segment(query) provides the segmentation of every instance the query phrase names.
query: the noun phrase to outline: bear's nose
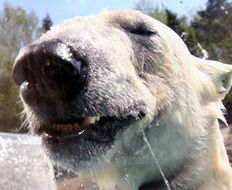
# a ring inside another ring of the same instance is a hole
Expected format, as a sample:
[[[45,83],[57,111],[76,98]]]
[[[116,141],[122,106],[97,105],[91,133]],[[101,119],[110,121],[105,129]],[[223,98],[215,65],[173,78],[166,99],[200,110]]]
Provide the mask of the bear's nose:
[[[62,100],[62,101],[69,100],[79,95],[83,90],[85,88],[87,75],[87,64],[84,60],[79,57],[75,56],[73,52],[69,48],[69,47],[63,44],[58,45],[55,43],[50,44],[46,43],[41,45],[32,45],[24,48],[19,54],[14,64],[12,74],[14,80],[16,84],[20,86],[20,93],[22,97],[27,104],[33,104],[37,103],[41,101],[52,101],[54,98]]]

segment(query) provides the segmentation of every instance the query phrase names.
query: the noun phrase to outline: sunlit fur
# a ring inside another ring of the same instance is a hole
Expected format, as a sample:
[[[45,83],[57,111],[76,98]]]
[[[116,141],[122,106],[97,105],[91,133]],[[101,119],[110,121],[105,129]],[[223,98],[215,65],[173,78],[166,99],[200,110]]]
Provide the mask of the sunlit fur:
[[[89,161],[81,160],[79,155],[72,151],[68,152],[59,145],[56,152],[50,154],[51,158],[65,167],[79,174],[80,178],[87,178],[93,180],[101,187],[108,190],[114,189],[116,185],[122,189],[138,189],[142,184],[150,182],[160,183],[159,189],[166,188],[154,158],[154,154],[172,189],[225,190],[232,190],[232,174],[219,128],[218,119],[224,120],[221,109],[223,108],[221,101],[228,92],[231,86],[231,77],[232,67],[221,63],[197,58],[191,55],[184,43],[179,36],[166,26],[150,17],[135,11],[120,10],[122,11],[104,12],[98,16],[82,17],[73,18],[53,27],[50,31],[42,36],[34,45],[40,46],[44,42],[59,40],[67,44],[77,52],[88,57],[89,61],[91,76],[86,97],[87,102],[77,102],[87,109],[87,113],[106,114],[100,109],[103,105],[108,111],[109,115],[115,115],[120,117],[131,112],[136,116],[137,110],[130,109],[130,105],[137,102],[143,102],[146,115],[143,119],[128,127],[116,137],[114,144],[108,149]],[[27,117],[26,121],[34,132],[46,121],[46,116],[43,116],[33,108],[24,103],[25,112]],[[144,34],[135,30],[139,22],[143,24],[146,30],[154,32],[152,34]],[[25,57],[29,48],[22,50],[16,61]],[[101,99],[106,102],[93,107],[88,105]],[[143,132],[149,143],[144,142]],[[148,149],[148,144],[152,147],[152,151]],[[90,141],[85,143],[91,147]],[[64,58],[71,56],[64,54]],[[70,151],[73,145],[69,145]]]

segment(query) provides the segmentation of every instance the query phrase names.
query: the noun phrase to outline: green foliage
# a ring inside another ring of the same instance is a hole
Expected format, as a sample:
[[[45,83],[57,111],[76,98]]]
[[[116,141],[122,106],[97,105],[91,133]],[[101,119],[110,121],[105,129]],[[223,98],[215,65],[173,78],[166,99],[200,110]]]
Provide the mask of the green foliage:
[[[151,1],[147,0],[141,0],[137,2],[135,6],[135,9],[140,11],[144,13],[145,14],[150,15],[151,11],[152,13],[154,9],[153,7],[153,3],[152,5]]]
[[[35,39],[38,35],[38,19],[34,13],[26,13],[26,11],[20,7],[12,7],[7,1],[4,5],[3,9],[0,13],[0,131],[15,131],[20,127],[19,120],[19,114],[22,108],[21,104],[19,104],[18,92],[18,88],[12,80],[11,75],[11,71],[14,60],[16,57],[18,52],[22,46],[29,43]]]
[[[150,13],[150,17],[151,16],[156,19],[165,24],[167,23],[167,16],[165,12],[161,9],[159,7],[155,7]]]
[[[182,36],[183,31],[184,32],[182,27],[181,24],[181,20],[178,18],[176,13],[174,13],[171,11],[167,9],[165,9],[165,11],[167,18],[167,24],[166,22],[167,26],[168,26],[174,30],[179,36]]]
[[[144,13],[145,14],[149,15],[154,18],[166,24],[167,22],[167,18],[166,14],[164,10],[159,8],[160,7],[154,7],[152,3],[150,2],[152,1],[146,0],[141,0],[136,3],[135,9],[140,11]]]
[[[232,40],[232,4],[227,2],[226,0],[208,0],[207,4],[205,9],[198,11],[193,20],[191,25],[194,30],[196,37],[201,43],[204,48],[208,51],[210,59],[219,60],[225,62],[232,63],[232,57],[231,53],[232,47],[231,48]]]

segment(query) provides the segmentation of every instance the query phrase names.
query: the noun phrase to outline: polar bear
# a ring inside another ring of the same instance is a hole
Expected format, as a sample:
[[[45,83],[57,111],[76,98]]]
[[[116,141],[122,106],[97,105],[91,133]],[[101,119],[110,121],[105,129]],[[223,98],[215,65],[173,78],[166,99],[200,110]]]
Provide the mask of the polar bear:
[[[221,101],[229,91],[231,86],[232,66],[209,60],[205,60],[192,56],[179,36],[168,27],[152,18],[137,11],[126,10],[106,11],[96,16],[78,17],[67,20],[55,26],[38,40],[22,49],[16,59],[13,69],[13,78],[20,87],[20,94],[24,107],[25,123],[34,134],[42,136],[45,151],[51,159],[61,166],[78,174],[80,179],[89,179],[93,181],[102,189],[129,189],[133,190],[142,189],[192,189],[205,190],[232,189],[232,174],[219,128],[218,119],[224,120],[222,112],[223,106]]]

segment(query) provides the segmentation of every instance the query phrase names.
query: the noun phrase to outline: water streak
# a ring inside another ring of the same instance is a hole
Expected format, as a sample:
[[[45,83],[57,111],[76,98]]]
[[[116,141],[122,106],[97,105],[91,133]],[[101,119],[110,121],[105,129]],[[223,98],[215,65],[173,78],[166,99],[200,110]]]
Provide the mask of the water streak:
[[[171,189],[170,185],[166,177],[165,176],[163,171],[159,163],[158,159],[157,159],[155,154],[154,151],[153,151],[151,146],[147,138],[143,129],[142,130],[143,138],[145,142],[146,143],[148,148],[151,153],[156,165],[158,168],[161,175],[168,190],[172,190]]]

